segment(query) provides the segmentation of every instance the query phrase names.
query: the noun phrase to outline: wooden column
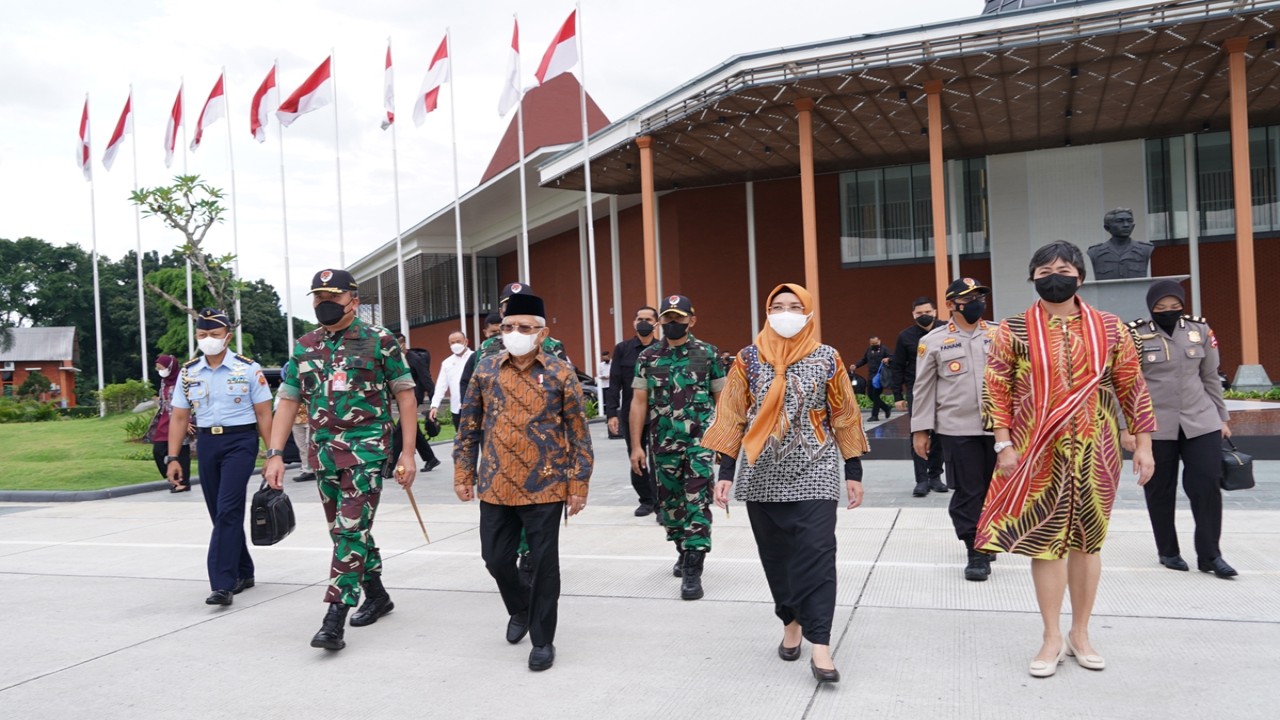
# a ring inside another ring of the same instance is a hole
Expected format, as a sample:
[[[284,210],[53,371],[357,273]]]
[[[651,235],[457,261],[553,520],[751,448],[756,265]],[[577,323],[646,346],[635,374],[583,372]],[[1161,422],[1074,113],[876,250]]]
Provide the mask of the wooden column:
[[[814,169],[813,127],[812,114],[815,107],[815,100],[806,97],[795,100],[794,105],[798,112],[803,246],[804,253],[805,287],[811,294],[817,307],[821,305],[819,286],[819,267],[817,247],[816,210],[816,195]],[[815,314],[812,321],[819,338],[821,337],[820,315]],[[812,313],[817,308],[810,308]]]
[[[929,154],[931,193],[931,210],[933,225],[934,250],[935,288],[934,300],[938,319],[945,319],[947,315],[944,296],[948,283],[948,260],[946,226],[946,213],[942,132],[941,101],[942,81],[931,80],[924,83],[927,103]]]
[[[642,210],[645,291],[646,303],[654,307],[658,307],[655,207],[654,176],[653,171],[652,140],[651,136],[642,136],[635,139],[640,152]]]
[[[1234,192],[1236,250],[1240,313],[1242,365],[1260,365],[1254,244],[1252,221],[1252,204],[1249,150],[1245,52],[1249,38],[1239,37],[1226,40],[1223,46],[1229,54],[1230,107],[1230,127]]]

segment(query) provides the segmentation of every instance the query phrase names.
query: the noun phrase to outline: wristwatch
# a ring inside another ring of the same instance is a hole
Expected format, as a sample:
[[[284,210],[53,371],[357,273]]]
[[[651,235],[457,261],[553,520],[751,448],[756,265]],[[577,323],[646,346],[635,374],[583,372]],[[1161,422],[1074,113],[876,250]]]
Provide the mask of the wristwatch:
[[[179,462],[180,459],[179,456],[171,455],[166,455],[163,459],[164,464],[166,465],[173,462]]]
[[[1013,447],[1014,443],[1011,441],[1006,441],[1002,442],[994,442],[993,449],[997,455],[1005,449]]]
[[[268,460],[273,457],[282,456],[284,455],[284,451],[275,449],[267,449],[265,456]]]

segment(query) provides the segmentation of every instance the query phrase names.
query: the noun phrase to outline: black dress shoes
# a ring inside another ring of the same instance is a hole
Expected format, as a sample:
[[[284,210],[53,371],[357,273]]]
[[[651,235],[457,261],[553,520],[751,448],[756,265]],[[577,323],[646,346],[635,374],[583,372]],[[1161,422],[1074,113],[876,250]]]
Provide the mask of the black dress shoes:
[[[1179,555],[1171,556],[1159,556],[1159,560],[1160,564],[1167,568],[1180,571],[1189,571],[1189,567],[1185,560]]]
[[[931,491],[937,493],[947,493],[949,490],[945,482],[939,477],[932,477],[929,481],[929,486]]]
[[[913,497],[924,497],[928,495],[930,491],[930,483],[926,480],[917,482],[913,491]]]
[[[527,635],[529,628],[528,612],[524,611],[510,617],[506,631],[506,641],[512,644],[517,644]]]
[[[230,606],[233,601],[233,595],[232,591],[224,590],[215,590],[206,598],[205,603],[208,605]]]
[[[430,472],[440,465],[442,461],[437,458],[433,458],[432,460],[425,462],[420,471],[426,472]]]
[[[814,677],[819,683],[836,683],[840,681],[840,673],[836,668],[826,669],[817,667],[811,658],[811,670]]]
[[[303,482],[312,481],[316,480],[316,474],[313,472],[305,472],[301,473],[292,479],[296,482]]]
[[[1228,564],[1220,556],[1211,560],[1198,560],[1198,569],[1202,572],[1211,572],[1220,578],[1229,578],[1237,576],[1238,572]]]
[[[245,590],[255,587],[255,581],[253,577],[248,578],[241,578],[237,579],[231,591],[234,594],[239,594]]]
[[[797,646],[788,648],[784,642],[779,644],[777,651],[778,655],[782,660],[790,662],[798,660],[801,655],[801,646],[799,643]]]
[[[549,643],[545,646],[534,646],[529,655],[528,666],[531,671],[543,671],[550,668],[553,665],[555,657],[555,649],[553,644]]]

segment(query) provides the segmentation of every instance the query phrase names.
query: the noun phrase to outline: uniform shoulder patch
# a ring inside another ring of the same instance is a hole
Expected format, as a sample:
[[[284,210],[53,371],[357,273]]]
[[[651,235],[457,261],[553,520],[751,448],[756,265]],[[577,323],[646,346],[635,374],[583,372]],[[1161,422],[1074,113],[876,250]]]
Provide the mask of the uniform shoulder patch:
[[[191,368],[200,362],[200,357],[195,357],[197,358],[193,358],[182,365],[183,369]]]
[[[1147,319],[1144,318],[1131,321],[1126,326],[1132,329],[1137,329],[1148,322]]]
[[[255,361],[251,358],[237,353],[232,355],[237,360],[246,364],[253,364]]]
[[[1207,319],[1201,316],[1184,315],[1183,318],[1188,321],[1204,324],[1208,324]]]

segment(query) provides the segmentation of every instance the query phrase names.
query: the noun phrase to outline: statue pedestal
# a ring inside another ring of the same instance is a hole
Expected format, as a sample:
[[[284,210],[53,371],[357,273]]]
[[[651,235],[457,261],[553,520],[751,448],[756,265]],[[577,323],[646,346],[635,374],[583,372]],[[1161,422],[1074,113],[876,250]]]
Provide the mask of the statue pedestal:
[[[1150,308],[1146,307],[1146,294],[1152,283],[1158,280],[1166,279],[1181,281],[1188,279],[1189,275],[1167,276],[1086,281],[1077,291],[1077,295],[1094,308],[1115,314],[1124,322],[1150,317]]]

